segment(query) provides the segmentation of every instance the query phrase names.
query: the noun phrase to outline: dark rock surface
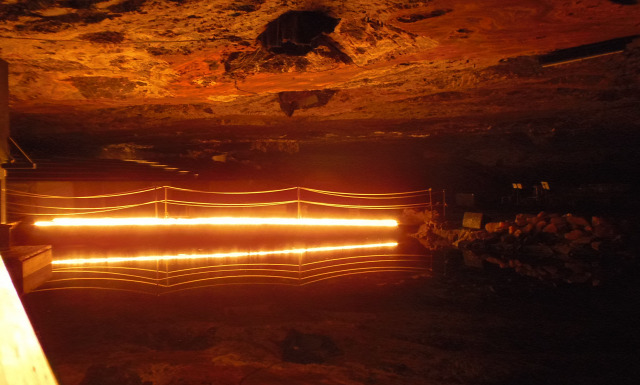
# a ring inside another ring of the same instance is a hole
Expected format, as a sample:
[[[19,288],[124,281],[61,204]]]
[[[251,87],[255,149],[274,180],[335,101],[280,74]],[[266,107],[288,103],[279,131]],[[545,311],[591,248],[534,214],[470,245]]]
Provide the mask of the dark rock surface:
[[[320,364],[327,362],[331,358],[339,354],[340,350],[330,337],[323,335],[302,333],[294,329],[289,331],[286,337],[282,342],[282,357],[284,361],[305,364],[315,363]]]

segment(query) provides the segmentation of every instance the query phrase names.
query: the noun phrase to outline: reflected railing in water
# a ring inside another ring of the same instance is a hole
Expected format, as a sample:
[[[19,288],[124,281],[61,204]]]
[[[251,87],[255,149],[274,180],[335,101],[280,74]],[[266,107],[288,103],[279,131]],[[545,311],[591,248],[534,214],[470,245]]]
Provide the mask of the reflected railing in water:
[[[352,275],[387,272],[405,272],[417,274],[427,274],[431,272],[431,258],[422,254],[397,253],[397,242],[386,242],[351,245],[321,246],[288,249],[221,253],[142,256],[124,256],[112,255],[80,259],[75,256],[68,256],[54,259],[52,278],[39,291],[71,289],[98,289],[131,291],[158,295],[213,286],[247,284],[264,284],[297,286]],[[362,250],[392,251],[388,253],[361,254]]]
[[[439,199],[430,190],[375,194],[335,192],[298,187],[261,191],[241,192],[207,191],[165,186],[125,192],[83,196],[60,196],[10,190],[12,214],[38,218],[25,240],[33,244],[52,244],[54,253],[53,278],[39,290],[86,289],[122,290],[156,294],[162,294],[211,286],[238,284],[261,284],[304,285],[345,276],[384,272],[402,272],[428,274],[431,270],[431,260],[422,249],[416,252],[395,242],[381,241],[399,236],[398,218],[403,210],[433,209]],[[343,243],[337,246],[322,246],[326,242]],[[441,199],[443,211],[445,206],[443,190]],[[188,255],[184,250],[197,250]],[[213,247],[231,251],[220,252]],[[255,250],[244,251],[249,246]]]

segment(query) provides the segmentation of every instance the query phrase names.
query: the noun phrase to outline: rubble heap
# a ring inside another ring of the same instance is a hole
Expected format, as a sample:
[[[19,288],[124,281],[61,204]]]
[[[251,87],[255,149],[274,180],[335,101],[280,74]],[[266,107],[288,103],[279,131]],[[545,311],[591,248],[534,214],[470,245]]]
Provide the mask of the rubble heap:
[[[431,249],[442,247],[446,244],[455,247],[461,251],[466,266],[482,268],[492,265],[505,269],[512,269],[519,274],[555,283],[563,282],[589,284],[597,286],[603,282],[630,272],[636,267],[636,256],[631,250],[628,224],[622,221],[616,221],[595,216],[588,220],[583,217],[570,214],[561,215],[554,213],[541,212],[537,215],[527,214],[517,214],[514,220],[486,223],[482,230],[461,229],[445,229],[431,222],[425,222],[414,236],[424,245]]]

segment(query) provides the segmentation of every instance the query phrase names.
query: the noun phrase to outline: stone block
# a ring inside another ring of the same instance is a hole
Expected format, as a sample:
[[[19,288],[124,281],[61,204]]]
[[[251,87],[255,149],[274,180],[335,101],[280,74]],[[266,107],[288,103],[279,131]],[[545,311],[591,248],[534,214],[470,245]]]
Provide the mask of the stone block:
[[[482,225],[483,215],[482,213],[466,212],[465,211],[463,218],[463,224],[462,222],[463,227],[467,228],[476,229],[482,229]]]
[[[2,257],[16,289],[21,294],[25,294],[35,289],[47,281],[52,276],[52,251],[50,245],[42,245],[38,246],[16,246],[2,252]]]

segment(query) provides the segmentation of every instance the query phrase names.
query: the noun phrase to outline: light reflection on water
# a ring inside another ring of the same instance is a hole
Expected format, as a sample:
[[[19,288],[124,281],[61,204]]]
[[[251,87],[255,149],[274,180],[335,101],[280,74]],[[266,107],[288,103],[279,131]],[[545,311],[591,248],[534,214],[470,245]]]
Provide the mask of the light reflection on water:
[[[431,260],[405,241],[397,245],[399,234],[394,231],[373,233],[343,231],[331,234],[324,232],[289,232],[260,230],[249,232],[190,232],[184,236],[174,231],[151,234],[143,233],[136,234],[127,233],[125,237],[113,238],[114,233],[89,235],[82,233],[49,238],[56,243],[53,247],[54,261],[52,278],[38,290],[79,289],[100,289],[133,291],[154,294],[160,294],[219,285],[252,284],[304,285],[329,279],[368,273],[392,272],[427,273],[431,270]],[[99,263],[65,264],[65,259],[100,258]],[[107,239],[118,239],[122,242],[109,243]],[[339,248],[346,245],[353,246],[347,249]],[[326,249],[314,249],[328,246],[332,248]]]

